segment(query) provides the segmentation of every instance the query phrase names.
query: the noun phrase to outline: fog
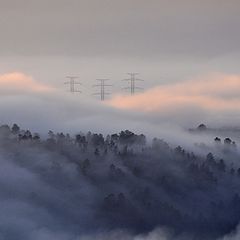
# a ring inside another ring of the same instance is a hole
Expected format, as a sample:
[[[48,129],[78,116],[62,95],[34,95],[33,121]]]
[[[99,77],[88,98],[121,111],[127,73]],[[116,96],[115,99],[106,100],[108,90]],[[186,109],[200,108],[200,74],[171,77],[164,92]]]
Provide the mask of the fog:
[[[212,75],[206,79],[199,76],[198,85],[189,80],[179,84],[162,85],[131,97],[124,95],[114,95],[104,103],[93,97],[82,94],[73,94],[20,72],[0,75],[1,95],[0,109],[1,113],[0,121],[1,125],[8,124],[10,128],[6,126],[0,127],[0,178],[1,194],[0,239],[38,239],[84,240],[105,239],[150,240],[235,239],[236,231],[240,218],[239,211],[240,207],[239,187],[240,183],[239,144],[238,113],[232,105],[239,101],[236,91],[239,87],[239,76]],[[208,126],[203,129],[197,128],[200,123],[204,123]],[[16,122],[22,130],[11,128]],[[208,98],[209,105],[202,101],[203,96]],[[221,101],[220,105],[215,105],[215,101]],[[215,141],[217,136],[222,141]],[[230,123],[229,116],[234,120]],[[184,98],[188,100],[178,101]],[[127,129],[131,131],[121,132]],[[227,82],[231,83],[224,87]]]
[[[236,93],[240,87],[239,84],[239,77],[234,75],[211,74],[207,76],[199,76],[197,85],[195,80],[188,80],[181,83],[165,84],[135,95],[131,97],[127,95],[111,95],[106,102],[99,101],[98,97],[79,93],[71,94],[68,90],[67,85],[65,89],[57,88],[49,84],[45,84],[31,76],[18,72],[6,73],[0,76],[1,94],[2,95],[0,105],[1,114],[0,119],[1,124],[10,124],[17,123],[25,129],[40,133],[42,137],[46,137],[47,131],[63,132],[73,134],[91,131],[100,132],[105,135],[114,133],[127,129],[139,134],[145,134],[149,140],[155,137],[161,138],[174,145],[182,144],[183,147],[191,149],[195,143],[205,142],[207,144],[213,144],[213,141],[216,136],[223,138],[230,137],[233,141],[238,142],[239,138],[238,131],[231,128],[238,127],[239,118],[237,108],[239,99]],[[204,123],[210,128],[232,127],[224,132],[222,131],[204,132],[204,134],[190,134],[188,129],[197,127],[200,123]]]
[[[166,131],[171,136],[172,132],[185,130],[196,127],[201,123],[204,123],[210,127],[216,128],[227,127],[238,127],[239,117],[238,111],[239,99],[237,92],[240,88],[238,75],[210,74],[206,76],[198,76],[191,80],[186,80],[181,83],[164,84],[132,97],[125,95],[114,94],[105,102],[100,102],[98,98],[90,94],[70,94],[67,88],[58,88],[50,84],[44,84],[41,80],[20,72],[6,73],[0,76],[1,94],[2,96],[0,105],[1,113],[1,123],[6,123],[13,124],[15,121],[25,128],[30,128],[34,131],[46,132],[50,129],[59,131],[72,132],[93,130],[97,131],[101,128],[101,132],[106,133],[127,129],[146,134],[153,137],[161,133],[167,136]],[[82,88],[91,88],[83,84]],[[174,131],[167,130],[174,128]]]
[[[44,84],[39,80],[31,76],[21,73],[6,73],[0,76],[1,94],[2,95],[0,105],[1,114],[0,121],[3,124],[12,124],[16,122],[24,128],[37,132],[46,136],[48,130],[68,132],[74,134],[81,131],[82,132],[93,131],[102,133],[106,135],[126,129],[139,133],[143,133],[150,138],[159,137],[167,141],[176,145],[181,142],[192,145],[192,143],[204,141],[210,143],[214,140],[214,134],[189,135],[188,129],[197,127],[201,122],[211,128],[232,127],[238,127],[239,114],[237,110],[239,99],[236,93],[239,88],[239,77],[234,75],[229,75],[215,74],[207,76],[199,76],[197,85],[195,80],[189,80],[176,84],[161,85],[144,93],[140,93],[132,97],[125,95],[119,96],[114,94],[105,102],[101,102],[98,98],[91,95],[81,94],[76,93],[74,94],[69,93],[67,88],[57,88],[49,84]],[[223,137],[233,137],[233,141],[238,141],[238,135],[232,133],[235,131],[224,132]],[[228,88],[224,87],[228,84]]]
[[[230,142],[209,144],[204,141],[205,146],[199,146],[199,154],[187,151],[177,145],[173,147],[160,139],[146,142],[145,135],[137,135],[127,131],[104,138],[101,134],[89,133],[69,136],[61,133],[49,132],[46,138],[41,140],[38,135],[19,128],[15,125],[11,128],[5,125],[0,127],[0,164],[0,183],[1,189],[0,198],[1,206],[0,229],[2,239],[50,239],[76,240],[109,239],[149,240],[156,239],[168,240],[175,239],[217,239],[234,231],[239,221],[240,199],[239,195],[240,177],[240,164],[233,158],[239,158],[238,147]],[[221,153],[224,157],[223,161],[219,156],[210,154],[209,151]],[[178,145],[184,144],[184,138]]]

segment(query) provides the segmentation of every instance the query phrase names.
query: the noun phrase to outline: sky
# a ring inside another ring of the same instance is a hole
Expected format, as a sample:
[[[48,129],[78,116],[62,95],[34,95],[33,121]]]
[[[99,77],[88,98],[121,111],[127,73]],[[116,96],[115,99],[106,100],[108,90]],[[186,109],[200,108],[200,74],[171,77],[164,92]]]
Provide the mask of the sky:
[[[79,122],[82,115],[88,118],[95,116],[96,121],[111,122],[116,118],[123,124],[117,126],[125,127],[134,125],[139,119],[140,114],[143,123],[169,121],[185,127],[195,125],[199,122],[205,121],[210,124],[227,125],[236,125],[239,120],[238,109],[233,107],[239,104],[238,94],[240,77],[239,61],[240,57],[240,34],[239,27],[240,17],[239,13],[240,5],[239,0],[174,0],[170,1],[164,0],[53,0],[10,0],[6,1],[0,0],[0,30],[1,34],[0,49],[0,86],[2,94],[2,105],[6,114],[0,121],[11,122],[15,120],[25,124],[30,121],[24,121],[24,116],[38,123],[33,126],[40,129],[44,112],[59,112],[50,118],[54,119],[48,126],[57,121],[54,117],[64,115],[68,116],[68,122]],[[123,95],[122,87],[127,86],[121,80],[127,77],[127,72],[140,72],[139,77],[146,81],[138,85],[145,88],[145,92],[137,96],[130,98]],[[109,78],[112,86],[109,90],[113,93],[111,98],[104,104],[100,105],[92,94],[94,90],[92,86],[97,78]],[[81,89],[83,93],[79,97],[70,95],[67,91],[67,87],[63,84],[67,75],[77,75],[82,83]],[[43,112],[37,120],[31,118],[41,107]],[[51,97],[51,103],[44,104],[47,97]],[[207,91],[209,86],[216,90],[211,92]],[[32,101],[26,101],[31,96]],[[92,123],[89,128],[97,124]],[[39,99],[44,102],[38,103]]]
[[[0,20],[1,42],[0,48],[1,62],[0,72],[19,71],[32,75],[40,81],[52,83],[61,89],[65,76],[70,74],[78,75],[87,88],[95,79],[105,77],[111,79],[113,83],[120,85],[119,81],[124,78],[126,72],[139,72],[145,81],[145,88],[172,81],[180,81],[211,72],[220,72],[234,74],[239,74],[238,62],[240,54],[239,44],[240,36],[238,24],[240,20],[239,12],[240,4],[239,0],[205,0],[201,1],[193,0],[151,0],[147,1],[141,0],[53,0],[49,1],[45,0],[40,1],[34,0],[12,0],[6,1],[0,0]]]

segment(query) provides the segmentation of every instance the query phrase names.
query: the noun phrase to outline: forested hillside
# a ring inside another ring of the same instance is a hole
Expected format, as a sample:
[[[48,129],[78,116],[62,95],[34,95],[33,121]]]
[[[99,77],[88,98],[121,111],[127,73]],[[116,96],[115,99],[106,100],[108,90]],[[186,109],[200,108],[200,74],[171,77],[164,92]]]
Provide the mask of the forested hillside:
[[[183,149],[181,145],[173,147],[163,140],[156,138],[151,141],[143,135],[138,135],[127,130],[116,134],[105,136],[91,132],[72,135],[49,131],[47,138],[41,139],[40,135],[26,130],[22,130],[15,124],[10,127],[6,125],[0,126],[0,201],[1,205],[0,228],[0,239],[14,240],[19,239],[43,239],[41,234],[46,233],[51,234],[57,238],[58,234],[66,237],[60,239],[79,239],[84,235],[112,231],[122,229],[134,235],[147,233],[161,226],[170,230],[172,235],[172,240],[184,235],[192,239],[217,239],[234,230],[238,225],[240,218],[240,166],[233,166],[231,156],[238,156],[238,147],[230,138],[223,141],[219,138],[212,139],[216,148],[224,153],[225,159],[220,159],[209,151],[199,155]],[[201,146],[204,151],[209,148]]]

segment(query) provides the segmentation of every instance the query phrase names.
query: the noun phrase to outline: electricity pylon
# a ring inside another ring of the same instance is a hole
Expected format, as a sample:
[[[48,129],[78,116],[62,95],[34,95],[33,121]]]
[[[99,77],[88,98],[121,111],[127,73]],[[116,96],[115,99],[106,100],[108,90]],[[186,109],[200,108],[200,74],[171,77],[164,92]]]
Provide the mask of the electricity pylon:
[[[136,91],[137,90],[141,90],[144,88],[138,87],[136,85],[136,81],[144,81],[144,80],[136,78],[136,75],[140,74],[138,73],[126,73],[131,76],[130,77],[129,79],[125,79],[122,81],[127,81],[131,84],[129,85],[131,86],[123,88],[126,89],[130,90],[131,95],[134,95]]]
[[[69,81],[64,83],[65,84],[69,84],[70,88],[70,92],[72,93],[76,93],[77,92],[81,93],[81,92],[80,90],[76,90],[75,85],[81,85],[81,83],[79,82],[74,81],[79,78],[75,76],[68,76],[65,78],[69,79]]]
[[[104,101],[105,100],[105,96],[108,95],[112,94],[105,91],[106,86],[107,87],[109,87],[113,85],[107,84],[105,82],[110,80],[108,79],[96,79],[96,81],[100,81],[100,83],[92,86],[95,87],[100,87],[100,92],[94,93],[94,95],[100,95],[101,99],[101,101]]]

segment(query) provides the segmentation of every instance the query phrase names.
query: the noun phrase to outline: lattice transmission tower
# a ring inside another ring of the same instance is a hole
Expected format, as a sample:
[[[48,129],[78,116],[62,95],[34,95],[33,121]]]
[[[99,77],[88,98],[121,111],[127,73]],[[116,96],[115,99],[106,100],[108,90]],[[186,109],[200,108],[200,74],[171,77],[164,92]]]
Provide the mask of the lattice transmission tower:
[[[70,89],[71,94],[72,93],[77,93],[75,92],[81,93],[81,91],[77,89],[76,90],[76,85],[81,85],[81,83],[76,81],[77,78],[78,80],[78,77],[76,76],[67,76],[66,78],[70,80],[64,83],[65,84],[69,85]]]
[[[136,86],[136,82],[139,81],[145,81],[143,80],[135,77],[140,74],[138,73],[126,73],[131,76],[129,77],[131,78],[125,79],[122,81],[126,81],[130,83],[130,86],[123,88],[129,90],[130,90],[130,94],[133,95],[135,94],[136,90],[143,90],[143,88]]]
[[[100,88],[100,92],[94,93],[94,95],[100,95],[101,102],[102,101],[104,101],[106,96],[106,95],[110,95],[112,93],[106,92],[106,87],[110,87],[113,85],[107,84],[106,85],[106,81],[109,81],[109,79],[97,79],[95,80],[100,82],[101,83],[94,85],[93,86],[93,87],[97,87]]]

